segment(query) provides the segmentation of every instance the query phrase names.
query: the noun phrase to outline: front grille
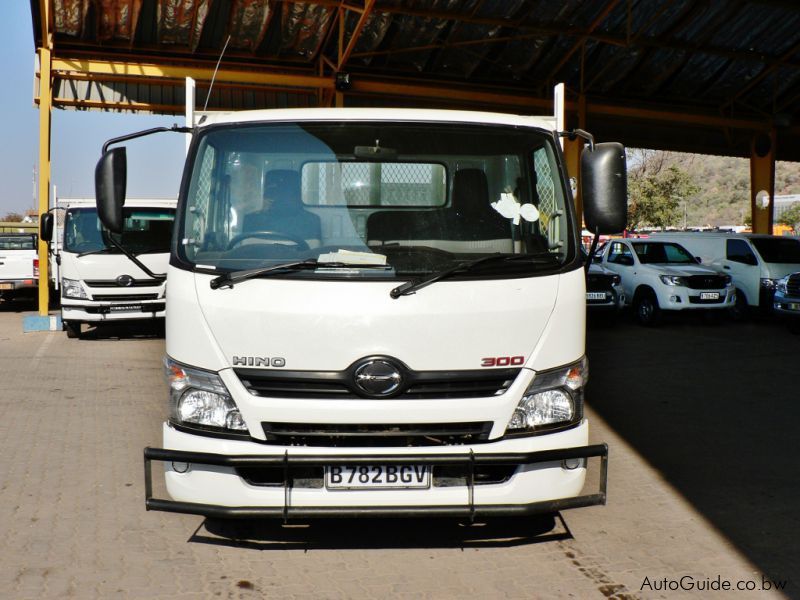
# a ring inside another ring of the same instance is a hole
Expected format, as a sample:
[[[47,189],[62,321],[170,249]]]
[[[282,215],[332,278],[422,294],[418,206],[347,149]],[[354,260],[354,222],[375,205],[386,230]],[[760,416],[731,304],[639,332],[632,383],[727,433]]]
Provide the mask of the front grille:
[[[706,305],[707,304],[719,304],[725,302],[725,296],[720,294],[720,297],[715,299],[702,299],[698,296],[690,296],[689,299],[690,304]]]
[[[74,307],[79,308],[89,314],[109,314],[113,313],[118,314],[135,314],[139,312],[144,313],[151,313],[160,312],[165,310],[165,303],[152,303],[143,305],[140,310],[118,311],[111,310],[112,307],[108,306],[86,306]]]
[[[89,287],[103,288],[132,287],[158,287],[162,284],[162,280],[147,278],[149,279],[133,279],[129,286],[120,286],[118,282],[114,279],[108,280],[84,280],[84,283]]]
[[[420,424],[332,424],[263,422],[262,426],[268,443],[322,447],[399,447],[422,446],[459,445],[483,442],[487,440],[492,426],[492,422],[483,422]]]
[[[787,295],[794,297],[800,296],[800,273],[796,273],[791,275],[788,279],[787,288]]]
[[[711,289],[721,289],[726,288],[725,277],[721,275],[694,275],[686,277],[687,283],[690,289],[706,290]]]
[[[284,398],[331,399],[355,399],[365,397],[357,392],[353,385],[351,377],[346,371],[339,372],[284,371],[260,369],[235,369],[236,374],[251,394],[265,397]],[[480,371],[426,372],[408,372],[408,383],[404,390],[395,397],[398,399],[439,399],[488,397],[502,394],[508,389],[519,373],[520,369],[489,369]]]
[[[134,301],[153,300],[158,299],[158,293],[153,293],[151,294],[123,294],[119,295],[109,294],[92,294],[93,300],[100,301]]]
[[[602,274],[589,274],[586,279],[586,292],[603,292],[612,290],[612,282],[614,276]]]
[[[289,482],[292,488],[319,489],[324,486],[324,467],[294,467],[287,472],[281,467],[236,467],[236,473],[250,485],[266,487],[280,487]],[[469,478],[469,469],[464,466],[435,465],[432,469],[432,482],[434,487],[454,487],[458,486],[467,487]],[[476,486],[504,483],[512,477],[517,469],[517,465],[475,465],[473,473],[473,481]],[[365,464],[369,463],[369,458],[365,456]]]

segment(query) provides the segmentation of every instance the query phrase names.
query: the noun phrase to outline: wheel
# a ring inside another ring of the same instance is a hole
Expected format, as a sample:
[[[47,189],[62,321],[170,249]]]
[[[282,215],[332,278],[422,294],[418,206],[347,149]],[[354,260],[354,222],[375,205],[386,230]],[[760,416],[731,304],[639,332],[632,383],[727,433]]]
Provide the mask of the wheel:
[[[309,249],[308,243],[304,239],[285,233],[274,231],[252,231],[239,234],[232,238],[228,244],[228,249],[231,249],[246,239],[253,238],[268,240],[274,240],[278,242],[287,241],[293,243],[300,250],[304,251]]]
[[[63,324],[63,328],[66,333],[68,338],[73,339],[80,338],[81,334],[81,326],[80,322],[64,321]]]
[[[735,305],[728,309],[728,314],[733,321],[740,322],[747,320],[749,316],[749,308],[746,297],[742,291],[737,288],[736,291],[736,296]]]
[[[637,321],[644,326],[656,326],[660,320],[661,312],[657,298],[653,292],[649,290],[645,290],[638,294],[634,301],[634,311]]]

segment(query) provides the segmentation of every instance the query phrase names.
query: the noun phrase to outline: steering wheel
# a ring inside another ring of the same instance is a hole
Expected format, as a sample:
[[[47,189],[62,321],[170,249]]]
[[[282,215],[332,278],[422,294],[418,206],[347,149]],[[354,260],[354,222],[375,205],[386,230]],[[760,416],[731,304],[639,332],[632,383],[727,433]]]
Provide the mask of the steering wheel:
[[[233,237],[228,244],[227,249],[230,250],[244,240],[250,238],[254,238],[267,240],[288,241],[294,244],[298,250],[304,251],[309,249],[308,243],[303,239],[297,236],[281,232],[269,230],[264,230],[260,231],[244,232]]]

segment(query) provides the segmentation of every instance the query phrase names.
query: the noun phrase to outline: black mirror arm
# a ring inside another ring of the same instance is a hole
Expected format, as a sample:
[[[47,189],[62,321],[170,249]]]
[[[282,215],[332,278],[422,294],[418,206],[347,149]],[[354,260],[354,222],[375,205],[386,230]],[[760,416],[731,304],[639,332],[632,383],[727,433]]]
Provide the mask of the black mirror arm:
[[[110,235],[106,236],[106,238],[109,243],[119,250],[130,260],[148,275],[154,279],[161,281],[166,280],[166,274],[157,274],[153,272],[132,253],[120,244]]]
[[[590,249],[588,253],[588,257],[586,263],[584,267],[587,274],[591,264],[592,264],[598,243],[599,237],[599,228],[596,227]]]
[[[582,129],[577,128],[569,131],[562,131],[558,132],[558,137],[566,137],[572,141],[579,137],[583,138],[589,142],[589,147],[590,151],[594,151],[595,146],[594,137],[592,134]]]
[[[102,149],[102,153],[105,154],[111,145],[133,139],[150,135],[155,133],[164,132],[193,133],[193,129],[189,127],[180,127],[176,124],[171,127],[158,127],[145,130],[110,139],[105,142]]]

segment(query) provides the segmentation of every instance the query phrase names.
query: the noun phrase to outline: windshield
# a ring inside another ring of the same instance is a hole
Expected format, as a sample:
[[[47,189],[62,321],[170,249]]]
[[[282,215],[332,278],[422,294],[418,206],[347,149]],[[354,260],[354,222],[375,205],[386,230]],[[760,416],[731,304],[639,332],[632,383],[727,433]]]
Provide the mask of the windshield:
[[[643,264],[653,263],[664,264],[696,264],[694,257],[684,248],[678,244],[672,243],[642,242],[634,242],[632,246],[639,260]]]
[[[775,237],[773,238],[751,238],[751,241],[758,251],[764,261],[769,263],[800,264],[800,240],[788,238]]]
[[[261,124],[209,128],[202,136],[194,156],[178,249],[179,258],[201,268],[228,271],[258,269],[292,261],[314,260],[366,266],[343,269],[302,269],[280,274],[287,277],[370,277],[387,278],[424,275],[492,254],[551,254],[552,261],[491,261],[463,276],[497,273],[522,275],[556,269],[563,264],[574,245],[566,199],[552,138],[539,130],[498,126],[428,123],[329,123]]]
[[[102,229],[95,207],[71,208],[66,212],[64,228],[64,250],[68,252],[82,253],[102,251],[112,253],[120,251],[109,244],[106,236],[113,235],[114,239],[134,254],[151,253],[165,253],[169,251],[173,223],[175,216],[175,210],[170,208],[125,208],[123,213],[124,219],[122,234],[110,234]]]

